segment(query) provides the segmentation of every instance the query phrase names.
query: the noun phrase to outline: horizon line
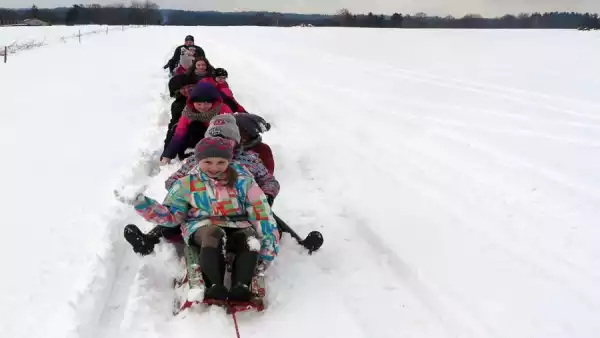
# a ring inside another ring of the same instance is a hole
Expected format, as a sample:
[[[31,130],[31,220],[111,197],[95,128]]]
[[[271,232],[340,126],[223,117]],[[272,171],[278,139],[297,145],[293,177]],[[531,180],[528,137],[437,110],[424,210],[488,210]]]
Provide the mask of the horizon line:
[[[538,14],[551,13],[571,13],[584,14],[588,13],[592,15],[596,14],[600,16],[600,12],[566,11],[555,10],[553,11],[539,11],[529,12],[507,13],[495,16],[485,16],[475,12],[465,14],[459,17],[451,14],[439,15],[432,15],[422,11],[413,13],[403,12],[395,12],[390,14],[386,13],[380,13],[372,12],[362,13],[349,11],[353,15],[367,15],[370,13],[377,16],[381,15],[390,16],[397,13],[398,14],[413,16],[423,13],[428,17],[438,17],[442,18],[447,17],[461,18],[470,15],[480,15],[483,19],[496,18],[501,18],[508,15],[515,16],[526,14],[530,15],[538,13]],[[337,16],[339,13],[304,13],[282,12],[263,10],[226,11],[212,10],[194,10],[186,9],[164,8],[157,8],[158,11],[164,10],[173,11],[183,11],[199,13],[217,13],[226,14],[249,13],[269,13],[287,15],[314,16]],[[36,7],[41,10],[54,10],[64,8],[68,9],[80,4],[74,4],[70,6],[46,7]],[[0,9],[13,10],[30,10],[31,7],[14,8],[0,7]],[[101,8],[111,8],[109,4]],[[124,10],[131,7],[123,7]]]

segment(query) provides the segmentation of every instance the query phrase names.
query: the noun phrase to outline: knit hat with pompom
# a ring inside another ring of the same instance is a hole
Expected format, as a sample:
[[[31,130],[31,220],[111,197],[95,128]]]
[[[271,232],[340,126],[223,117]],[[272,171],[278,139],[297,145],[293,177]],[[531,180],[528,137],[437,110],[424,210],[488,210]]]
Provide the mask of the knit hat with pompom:
[[[201,161],[203,159],[212,157],[223,158],[229,161],[233,160],[235,141],[227,139],[216,137],[204,137],[195,147],[195,157],[197,161]]]

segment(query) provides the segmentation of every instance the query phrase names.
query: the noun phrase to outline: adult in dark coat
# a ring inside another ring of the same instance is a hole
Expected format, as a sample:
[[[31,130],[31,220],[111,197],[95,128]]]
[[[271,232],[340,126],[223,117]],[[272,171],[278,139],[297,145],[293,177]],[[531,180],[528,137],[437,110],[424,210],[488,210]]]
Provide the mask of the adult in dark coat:
[[[173,73],[174,69],[178,66],[182,57],[187,54],[188,55],[196,57],[200,56],[205,57],[206,56],[204,51],[200,46],[195,45],[194,40],[194,36],[188,35],[185,39],[184,44],[179,46],[176,48],[172,57],[162,69],[165,69],[169,68],[169,72]]]

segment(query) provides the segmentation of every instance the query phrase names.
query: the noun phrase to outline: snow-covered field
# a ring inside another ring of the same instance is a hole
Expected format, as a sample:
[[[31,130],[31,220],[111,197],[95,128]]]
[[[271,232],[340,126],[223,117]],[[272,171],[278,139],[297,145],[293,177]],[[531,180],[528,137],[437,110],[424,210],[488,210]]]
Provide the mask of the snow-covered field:
[[[326,237],[322,249],[310,257],[286,235],[281,253],[268,275],[270,308],[262,314],[239,314],[241,337],[391,337],[599,338],[600,334],[600,109],[598,32],[558,31],[501,31],[266,28],[250,27],[148,27],[111,35],[93,35],[86,44],[64,44],[20,53],[0,69],[0,149],[4,157],[1,173],[4,242],[0,246],[0,336],[13,338],[50,337],[236,337],[231,318],[218,309],[171,317],[171,277],[179,271],[172,248],[163,244],[154,256],[143,258],[134,255],[122,238],[122,227],[131,221],[149,228],[133,211],[115,201],[111,190],[121,184],[151,183],[149,195],[162,200],[164,178],[178,167],[170,164],[157,178],[144,176],[144,161],[160,150],[169,116],[164,63],[186,34],[193,34],[213,64],[228,68],[232,89],[243,106],[273,122],[273,129],[264,136],[275,152],[276,174],[283,188],[274,208],[301,235],[318,228]],[[52,67],[33,67],[41,60]]]

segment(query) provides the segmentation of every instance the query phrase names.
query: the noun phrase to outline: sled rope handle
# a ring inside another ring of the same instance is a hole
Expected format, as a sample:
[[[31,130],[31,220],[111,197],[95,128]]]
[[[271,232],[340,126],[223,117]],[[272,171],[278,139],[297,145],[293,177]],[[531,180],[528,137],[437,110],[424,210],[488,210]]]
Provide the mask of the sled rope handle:
[[[233,320],[237,338],[241,338],[237,321],[236,314],[235,316],[236,311],[234,307],[230,306],[230,308]]]

